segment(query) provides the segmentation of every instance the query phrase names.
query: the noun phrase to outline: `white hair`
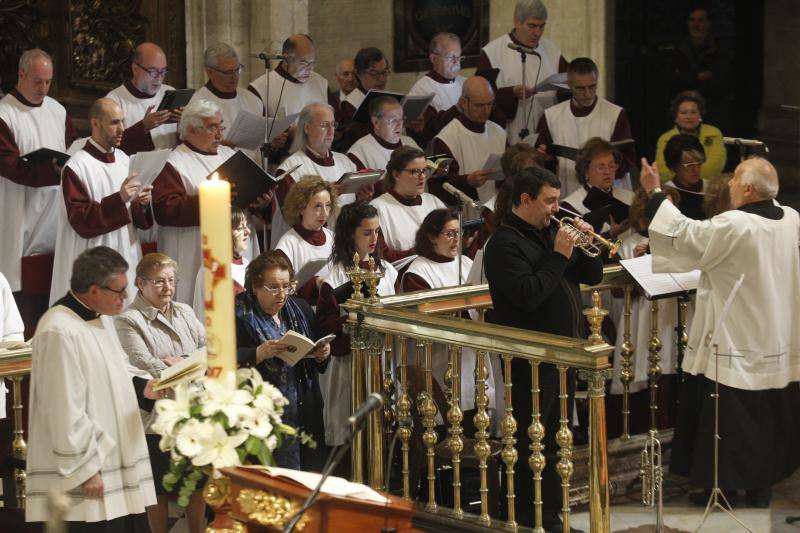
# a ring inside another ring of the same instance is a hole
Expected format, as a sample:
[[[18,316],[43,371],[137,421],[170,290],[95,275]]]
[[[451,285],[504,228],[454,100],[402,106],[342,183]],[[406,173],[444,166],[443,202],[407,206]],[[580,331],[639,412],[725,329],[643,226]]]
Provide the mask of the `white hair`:
[[[765,159],[760,157],[750,157],[743,166],[740,175],[740,181],[743,185],[747,184],[751,185],[758,196],[765,198],[773,199],[777,196],[779,189],[779,182],[777,172],[773,165]]]
[[[548,16],[547,10],[544,4],[541,0],[518,0],[515,7],[514,16],[521,22],[533,18],[544,20],[547,20]]]
[[[41,49],[35,48],[24,51],[19,60],[19,70],[28,73],[35,59],[44,59],[52,64],[52,59],[50,55]]]
[[[204,53],[204,65],[207,67],[212,67],[217,68],[219,65],[219,58],[222,57],[239,59],[238,52],[230,45],[223,42],[219,42],[214,44],[213,44],[206,49]]]
[[[437,54],[441,53],[443,41],[448,40],[458,43],[460,46],[461,41],[459,36],[453,33],[449,32],[440,32],[431,39],[429,46],[429,54]]]
[[[315,110],[320,109],[327,109],[334,113],[334,108],[327,103],[317,102],[313,102],[306,105],[299,114],[294,140],[290,151],[293,153],[306,147],[308,142],[308,138],[304,128],[305,125],[311,122]]]
[[[199,99],[190,103],[184,108],[179,125],[179,134],[181,139],[185,139],[189,126],[196,128],[203,127],[203,118],[214,118],[216,114],[221,113],[219,106],[215,103],[211,101],[203,99]]]

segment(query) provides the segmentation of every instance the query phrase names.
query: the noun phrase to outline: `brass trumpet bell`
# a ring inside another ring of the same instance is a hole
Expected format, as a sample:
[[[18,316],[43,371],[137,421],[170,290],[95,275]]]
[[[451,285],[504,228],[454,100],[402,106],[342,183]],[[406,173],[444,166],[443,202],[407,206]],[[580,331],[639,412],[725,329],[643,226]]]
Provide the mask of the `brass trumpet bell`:
[[[596,257],[602,253],[601,246],[607,248],[609,257],[610,258],[616,254],[621,244],[620,240],[611,241],[592,231],[585,232],[578,229],[572,217],[566,217],[559,219],[551,215],[551,220],[558,224],[559,228],[564,228],[575,239],[575,247],[578,248],[589,257]]]

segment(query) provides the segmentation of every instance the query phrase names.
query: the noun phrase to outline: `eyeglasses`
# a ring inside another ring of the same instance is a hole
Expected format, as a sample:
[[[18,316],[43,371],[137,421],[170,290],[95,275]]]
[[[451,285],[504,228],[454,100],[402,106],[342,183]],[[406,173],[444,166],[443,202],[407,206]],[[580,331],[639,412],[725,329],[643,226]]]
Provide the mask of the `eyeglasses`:
[[[441,57],[445,60],[452,63],[459,63],[464,61],[466,57],[462,55],[462,56],[451,54],[444,55],[444,54],[434,52],[434,55]]]
[[[392,68],[388,67],[385,69],[380,71],[373,69],[369,69],[362,72],[372,77],[377,78],[383,78],[388,77],[392,72]]]
[[[338,122],[334,121],[335,122],[325,122],[317,123],[316,125],[321,129],[324,131],[330,130],[334,130],[339,126]]]
[[[163,289],[167,285],[174,288],[178,284],[179,280],[176,278],[168,278],[170,279],[162,278],[153,279],[147,278],[140,278],[150,283],[155,287],[159,289]]]
[[[212,134],[221,134],[226,130],[226,126],[225,126],[221,124],[211,124],[209,125],[203,126],[203,129]]]
[[[221,70],[215,67],[211,66],[206,67],[221,74],[227,76],[233,76],[241,74],[245,67],[245,66],[240,64],[237,68],[229,70]]]
[[[459,234],[457,230],[449,230],[447,231],[442,232],[439,234],[444,236],[450,240],[455,240],[458,236]]]
[[[288,285],[277,287],[262,286],[261,288],[265,290],[273,296],[277,296],[282,293],[284,293],[288,295],[292,295],[296,293],[297,286],[297,282],[293,282]]]
[[[126,286],[119,290],[106,286],[98,285],[99,288],[116,294],[118,297],[123,298],[127,296],[127,291],[128,287]]]
[[[418,178],[423,177],[425,177],[428,173],[429,172],[428,168],[420,168],[412,169],[407,168],[402,170],[409,173],[413,176]]]
[[[706,161],[702,160],[699,160],[701,161],[683,162],[680,163],[683,168],[687,169],[693,167],[700,166]]]
[[[391,117],[393,118],[386,119],[386,124],[390,126],[401,125],[405,122],[405,117]]]
[[[149,68],[145,67],[138,62],[134,62],[135,65],[147,73],[151,78],[155,79],[162,78],[166,76],[168,72],[168,68],[161,69]]]
[[[590,169],[600,172],[612,171],[616,171],[619,166],[617,163],[611,163],[609,164],[604,164],[590,165]]]

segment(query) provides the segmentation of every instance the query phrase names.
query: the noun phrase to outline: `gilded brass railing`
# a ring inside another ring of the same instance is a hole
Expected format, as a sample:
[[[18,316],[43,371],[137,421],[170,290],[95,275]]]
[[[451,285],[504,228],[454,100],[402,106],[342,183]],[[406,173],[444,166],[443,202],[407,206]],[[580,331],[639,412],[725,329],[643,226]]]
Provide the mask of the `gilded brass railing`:
[[[24,350],[16,351],[12,354],[0,356],[0,378],[9,378],[12,383],[13,436],[12,447],[12,457],[23,462],[27,455],[27,444],[24,437],[22,382],[25,376],[30,374],[31,366],[31,352],[29,348]],[[18,508],[24,508],[26,500],[25,494],[27,477],[24,469],[14,467],[15,494]]]

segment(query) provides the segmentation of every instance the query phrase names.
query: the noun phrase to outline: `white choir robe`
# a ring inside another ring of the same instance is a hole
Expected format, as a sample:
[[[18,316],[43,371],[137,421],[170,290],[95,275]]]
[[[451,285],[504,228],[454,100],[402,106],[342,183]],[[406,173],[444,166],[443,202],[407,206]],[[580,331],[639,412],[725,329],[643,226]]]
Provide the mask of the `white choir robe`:
[[[201,99],[212,101],[220,107],[223,123],[229,132],[240,110],[244,110],[249,112],[258,116],[263,116],[264,110],[263,104],[256,95],[245,89],[239,89],[234,93],[226,93],[218,91],[209,82],[202,87],[196,90],[191,98],[190,103],[196,100]],[[253,150],[239,149],[260,165],[262,161],[260,150]]]
[[[548,108],[543,113],[554,144],[575,148],[580,148],[589,138],[598,137],[610,141],[614,132],[622,108],[602,98],[598,97],[593,110],[586,117],[576,117],[571,110],[571,100],[565,101]],[[558,157],[557,174],[562,186],[561,195],[565,197],[582,188],[575,174],[575,162],[567,158]]]
[[[152,220],[152,215],[148,216],[136,198],[123,203],[119,193],[122,184],[129,175],[129,158],[122,150],[116,149],[107,156],[110,162],[97,159],[107,155],[90,139],[85,147],[68,161],[62,174],[62,185],[53,273],[50,296],[50,306],[69,291],[73,262],[84,251],[97,246],[106,246],[118,251],[130,266],[127,272],[128,290],[126,306],[130,304],[135,296],[135,271],[141,256],[141,247],[136,227],[146,228]]]
[[[329,447],[343,444],[350,430],[346,420],[352,413],[351,389],[352,391],[351,376],[352,354],[347,354],[330,358],[329,366],[326,372],[320,375],[320,386],[324,401],[323,417],[325,432],[325,442]],[[395,284],[398,274],[391,263],[381,259],[381,264],[384,270],[384,275],[379,282],[377,292],[380,297],[395,295]],[[343,266],[339,263],[330,267],[322,282],[334,290],[350,281]],[[341,313],[347,313],[342,308]],[[367,386],[365,375],[365,387]]]
[[[413,274],[423,279],[432,288],[439,288],[459,285],[458,278],[458,262],[454,260],[446,263],[439,263],[419,255],[409,266],[403,277]],[[460,393],[461,407],[464,411],[475,408],[475,378],[476,352],[469,348],[462,348],[461,357],[461,389]],[[449,360],[446,344],[435,343],[432,348],[433,362],[432,368],[434,376],[444,392],[450,387],[450,383],[445,382],[445,375]],[[495,420],[497,413],[497,401],[495,387],[495,374],[499,369],[499,364],[495,364],[497,357],[493,354],[489,354],[487,361],[488,376],[486,382],[486,392],[491,416]],[[461,259],[462,276],[465,280],[472,266],[472,260],[462,254]],[[477,319],[477,314],[474,310],[469,312],[472,319]],[[442,423],[442,413],[437,413],[437,422]],[[410,343],[409,348],[409,354],[415,354],[415,350]]]
[[[310,262],[316,260],[329,258],[333,249],[334,233],[326,227],[322,227],[321,232],[325,235],[325,240],[324,244],[316,245],[309,242],[300,235],[295,228],[290,228],[279,240],[273,249],[283,252],[290,262],[296,275],[301,270]],[[325,264],[317,275],[322,279],[328,274],[328,265]]]
[[[66,124],[68,119],[65,108],[54,99],[47,96],[39,107],[19,100],[15,90],[0,99],[0,163],[10,171],[0,171],[0,226],[3,236],[0,246],[0,269],[6,277],[13,291],[21,290],[21,257],[54,252],[58,211],[58,177],[49,161],[33,164],[20,160],[19,156],[41,148],[47,148],[66,152]],[[26,173],[16,175],[18,170]]]
[[[506,131],[500,126],[490,120],[486,122],[482,132],[473,131],[465,126],[462,115],[447,124],[434,139],[434,150],[438,151],[439,145],[438,141],[445,145],[446,149],[453,157],[458,164],[458,173],[465,176],[484,167],[485,162],[490,154],[502,154],[505,150],[507,143]],[[481,204],[496,195],[497,189],[496,182],[488,179],[483,185],[477,188],[478,200]],[[468,206],[465,212],[468,218],[476,218],[480,215],[472,207]]]
[[[509,34],[504,34],[483,47],[482,51],[492,68],[498,68],[499,72],[496,83],[498,89],[516,86],[522,84],[522,64],[519,52],[509,49],[507,45],[513,42]],[[519,132],[526,127],[530,134],[534,133],[540,118],[547,108],[557,103],[556,91],[542,91],[526,99],[526,105],[523,109],[522,100],[518,100],[515,117],[505,125],[508,132],[509,145],[520,141]],[[526,85],[532,87],[559,72],[561,52],[558,46],[548,39],[543,37],[535,49],[539,56],[528,55],[525,65]],[[526,140],[531,141],[530,135]]]
[[[56,305],[45,313],[38,324],[33,340],[27,468],[27,490],[26,521],[44,521],[51,517],[48,494],[51,489],[63,491],[70,500],[65,520],[90,522],[105,521],[131,514],[144,513],[146,507],[157,503],[139,406],[131,378],[139,372],[130,366],[118,339],[112,318],[106,315],[88,321],[65,305]],[[104,484],[104,496],[97,498],[84,497],[81,484],[99,471]]]
[[[461,94],[463,84],[467,79],[460,75],[451,80],[446,80],[434,72],[430,72],[425,75],[416,81],[408,93],[409,96],[426,96],[434,93],[434,97],[430,105],[435,111],[439,112],[446,111],[457,104]]]
[[[794,209],[783,206],[784,217],[777,221],[740,210],[730,210],[705,221],[695,221],[683,216],[671,202],[663,200],[649,227],[650,245],[653,256],[653,270],[657,272],[679,272],[698,269],[702,271],[697,291],[695,314],[691,325],[683,369],[692,375],[703,375],[726,386],[747,390],[781,389],[800,378],[800,330],[797,326],[797,318],[800,314],[800,258],[797,251],[800,238],[800,217]],[[742,273],[744,279],[718,332],[715,331],[725,304]],[[715,370],[715,351],[719,353],[719,375]]]
[[[273,248],[278,241],[290,228],[283,218],[280,204],[291,186],[305,176],[310,175],[320,176],[326,181],[336,183],[344,173],[357,171],[356,165],[344,154],[331,151],[328,158],[319,158],[307,150],[300,149],[283,161],[276,172],[278,176],[300,164],[299,168],[283,178],[278,187],[278,194],[277,209],[273,214],[271,234],[271,241]],[[332,212],[328,222],[328,228],[335,229],[336,214],[341,207],[354,202],[357,197],[354,193],[340,195],[337,199],[337,207]]]
[[[172,152],[165,167],[153,183],[153,210],[156,221],[159,225],[158,242],[158,250],[178,262],[179,276],[184,282],[177,284],[174,300],[191,305],[195,288],[193,283],[201,266],[201,241],[199,211],[199,184],[203,182],[209,174],[235,153],[233,149],[219,145],[217,154],[209,154],[196,151],[183,142]]]
[[[405,205],[394,195],[388,191],[370,202],[378,212],[382,239],[390,250],[399,252],[414,249],[416,234],[424,219],[431,211],[446,207],[444,203],[436,197],[428,193],[422,193],[419,205]]]
[[[648,387],[649,353],[648,349],[649,341],[652,335],[651,302],[642,295],[638,296],[634,292],[631,304],[631,342],[634,349],[632,360],[633,379],[629,389],[632,394]],[[675,328],[677,324],[678,303],[677,298],[658,299],[658,333],[662,347],[659,353],[661,371],[663,375],[677,373],[677,352]],[[611,388],[611,394],[621,394],[623,390],[620,378],[622,357],[621,348],[624,338],[624,300],[617,308],[617,331]],[[637,232],[625,232],[619,252],[621,260],[634,258],[634,248],[641,243],[645,243],[649,240]],[[687,310],[684,320],[688,330],[694,311],[694,299],[687,302]]]
[[[0,341],[4,342],[11,341],[24,341],[24,324],[21,317],[15,302],[12,291],[5,277],[0,272]],[[4,380],[0,379],[0,419],[6,418],[6,397],[7,391]]]
[[[378,137],[374,133],[370,133],[357,140],[349,149],[347,155],[354,162],[358,169],[368,169],[381,170],[385,171],[387,165],[393,151],[401,146],[408,146],[419,148],[418,144],[410,137],[402,135],[399,142],[395,144],[391,144]]]
[[[273,117],[284,117],[301,112],[306,105],[312,103],[328,103],[328,81],[316,72],[312,72],[308,80],[301,83],[286,73],[282,66],[269,72],[269,101],[267,102],[267,89],[266,84],[267,76],[263,74],[248,85],[248,89],[258,97],[266,107],[268,116]]]
[[[137,90],[130,81],[126,82],[109,92],[106,96],[119,104],[123,112],[125,132],[123,136],[122,150],[131,155],[139,151],[145,151],[175,148],[179,142],[177,123],[165,123],[149,131],[145,130],[142,121],[148,108],[152,106],[153,111],[157,110],[167,91],[176,90],[171,85],[163,84],[155,95],[149,95]]]

